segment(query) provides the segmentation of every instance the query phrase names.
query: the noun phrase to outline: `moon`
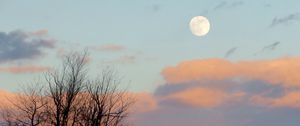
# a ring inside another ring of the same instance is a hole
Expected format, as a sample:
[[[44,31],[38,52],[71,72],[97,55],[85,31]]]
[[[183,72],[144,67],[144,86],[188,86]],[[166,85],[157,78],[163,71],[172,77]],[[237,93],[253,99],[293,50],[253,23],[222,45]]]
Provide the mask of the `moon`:
[[[202,36],[206,35],[209,31],[210,29],[210,25],[209,21],[206,17],[202,16],[196,16],[192,18],[189,24],[191,32],[195,35],[198,36]]]

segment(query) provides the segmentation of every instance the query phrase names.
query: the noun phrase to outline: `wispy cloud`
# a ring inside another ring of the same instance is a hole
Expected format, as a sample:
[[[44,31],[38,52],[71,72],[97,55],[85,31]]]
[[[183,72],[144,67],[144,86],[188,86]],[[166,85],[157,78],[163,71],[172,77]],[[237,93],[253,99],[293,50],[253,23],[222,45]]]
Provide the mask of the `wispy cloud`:
[[[269,3],[264,3],[263,6],[269,8],[267,7],[271,7],[273,6]]]
[[[256,55],[260,53],[262,53],[266,51],[272,51],[276,49],[280,44],[280,42],[278,41],[275,42],[269,45],[265,46],[259,51],[253,54]]]
[[[283,24],[288,24],[295,21],[299,21],[300,17],[300,13],[298,12],[296,13],[290,14],[286,16],[282,17],[275,17],[272,21],[272,22],[269,27],[273,27]]]
[[[55,47],[55,40],[44,37],[41,37],[40,34],[46,34],[44,33],[35,33],[33,34],[38,34],[38,36],[34,35],[35,36],[31,35],[34,33],[29,33],[21,31],[13,31],[8,33],[2,32],[0,32],[0,63],[4,63],[5,62],[21,60],[32,59],[38,58],[44,54],[44,49],[50,49]]]
[[[275,42],[271,44],[264,47],[263,50],[270,49],[270,50],[274,50],[280,43],[278,40],[277,42]]]
[[[115,60],[116,62],[125,63],[134,63],[137,58],[136,56],[130,55],[132,56],[127,55],[125,56],[121,56],[119,59]]]
[[[118,57],[114,59],[108,60],[104,60],[103,63],[112,64],[110,63],[115,64],[131,64],[136,62],[137,58],[137,56],[133,55],[125,55]]]
[[[214,8],[214,10],[217,10],[222,8],[227,5],[227,2],[225,1],[220,2],[218,5],[217,4]]]
[[[213,10],[216,11],[222,9],[224,9],[235,8],[244,4],[244,1],[235,1],[231,2],[225,1],[223,1],[221,2],[214,7]]]
[[[225,53],[225,58],[227,58],[233,54],[234,54],[237,49],[237,47],[234,47],[230,49]]]
[[[103,45],[91,47],[90,48],[98,51],[111,52],[115,52],[122,51],[126,50],[126,47],[121,45],[113,44],[105,44]]]
[[[48,30],[46,29],[40,29],[42,30],[32,31],[34,32],[30,32],[27,34],[34,36],[44,36],[48,35]]]
[[[49,67],[40,66],[36,66],[30,65],[32,66],[16,66],[4,67],[0,67],[0,72],[11,73],[16,74],[29,73],[33,73],[44,72],[50,69]]]
[[[157,12],[161,10],[162,8],[160,4],[152,4],[152,10],[155,12]]]

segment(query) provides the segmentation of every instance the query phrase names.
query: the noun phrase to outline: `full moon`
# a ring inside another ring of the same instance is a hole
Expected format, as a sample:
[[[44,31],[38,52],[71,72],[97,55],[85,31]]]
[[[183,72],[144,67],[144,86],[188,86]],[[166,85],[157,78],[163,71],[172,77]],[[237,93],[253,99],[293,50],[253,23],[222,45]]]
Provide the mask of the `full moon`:
[[[190,22],[189,27],[190,25],[190,29],[193,34],[197,36],[203,36],[207,34],[208,33],[210,29],[210,25],[209,21],[206,17],[200,16],[195,16],[197,17],[193,17]]]

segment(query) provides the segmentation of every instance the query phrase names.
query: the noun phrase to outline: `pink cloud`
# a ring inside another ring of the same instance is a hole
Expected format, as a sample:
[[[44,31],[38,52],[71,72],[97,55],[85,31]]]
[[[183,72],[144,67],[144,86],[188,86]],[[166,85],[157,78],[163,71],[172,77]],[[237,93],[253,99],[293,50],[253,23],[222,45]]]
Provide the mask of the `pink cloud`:
[[[13,102],[9,100],[14,100],[16,96],[16,94],[5,90],[0,89],[0,99],[1,103],[0,107],[9,107],[7,106],[11,105],[11,102]]]
[[[4,72],[16,74],[27,73],[33,73],[42,72],[46,71],[50,69],[49,67],[39,66],[13,66],[9,67],[0,67],[0,72]]]
[[[252,103],[256,104],[257,105],[261,105],[271,107],[287,107],[296,108],[300,108],[300,92],[289,92],[284,95],[280,97],[275,98],[265,97],[258,95],[253,96],[251,99]]]
[[[208,80],[220,80],[236,78],[252,80],[261,80],[269,82],[271,84],[280,84],[289,87],[300,86],[300,76],[299,72],[300,68],[300,58],[278,58],[280,59],[268,60],[246,61],[234,62],[223,59],[205,59],[199,60],[185,61],[175,66],[168,67],[163,70],[162,74],[166,81],[170,83],[179,83],[191,81]]]
[[[173,99],[178,101],[182,103],[190,105],[194,107],[214,107],[220,105],[225,99],[225,98],[229,95],[224,92],[220,90],[216,90],[203,88],[195,88],[187,90],[186,90],[176,93],[170,95],[165,98],[169,99]]]
[[[299,72],[300,68],[300,58],[296,57],[286,57],[270,60],[259,60],[239,61],[235,62],[224,59],[202,59],[198,60],[184,61],[175,66],[169,66],[162,70],[162,75],[168,85],[180,85],[187,88],[180,89],[179,91],[174,91],[168,94],[167,98],[175,100],[182,103],[197,107],[207,108],[208,107],[217,107],[235,101],[241,101],[247,104],[249,103],[253,103],[257,105],[262,105],[268,107],[285,107],[300,108],[300,94],[297,88],[300,86],[300,76]],[[255,87],[260,85],[266,89],[260,89],[259,94],[256,94],[257,90]],[[283,95],[278,92],[271,91],[275,89],[282,90]],[[232,91],[237,92],[239,93],[232,93]],[[173,89],[171,87],[167,90]],[[278,95],[282,95],[279,98]],[[269,86],[264,86],[264,84]],[[195,86],[190,87],[191,85]]]
[[[230,101],[237,101],[246,94],[242,92],[233,93],[229,93],[219,89],[208,88],[196,87],[198,88],[193,88],[177,92],[171,94],[165,97],[167,99],[175,100],[187,105],[194,107],[203,108],[211,108],[216,107],[223,104],[224,103]]]
[[[137,111],[140,112],[145,112],[152,111],[158,108],[157,99],[155,99],[153,95],[149,93],[143,92],[140,92],[136,93],[132,93],[133,97],[135,98],[135,102],[132,108],[133,108],[135,113]]]

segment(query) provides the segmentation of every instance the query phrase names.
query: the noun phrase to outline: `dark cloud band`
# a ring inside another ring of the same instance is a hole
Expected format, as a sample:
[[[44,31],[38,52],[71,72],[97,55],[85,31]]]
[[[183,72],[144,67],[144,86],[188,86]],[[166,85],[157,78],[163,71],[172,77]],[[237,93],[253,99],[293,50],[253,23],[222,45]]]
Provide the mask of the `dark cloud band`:
[[[35,36],[22,31],[13,31],[8,33],[4,32],[0,32],[0,63],[2,63],[12,61],[23,60],[30,59],[34,59],[39,57],[44,54],[44,53],[43,49],[48,48],[54,48],[56,42],[52,39],[48,39],[44,37],[39,36]]]

